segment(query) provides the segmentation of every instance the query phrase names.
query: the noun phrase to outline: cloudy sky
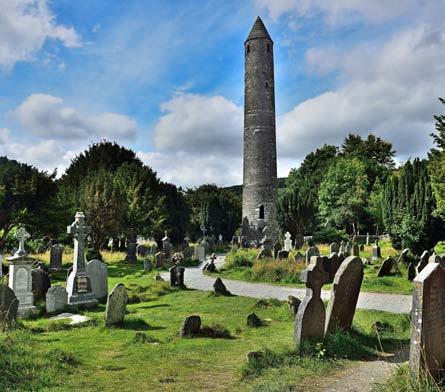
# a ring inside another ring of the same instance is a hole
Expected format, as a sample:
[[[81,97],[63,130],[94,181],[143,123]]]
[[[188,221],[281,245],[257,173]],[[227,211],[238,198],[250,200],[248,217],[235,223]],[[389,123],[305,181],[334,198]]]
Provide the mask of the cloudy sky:
[[[243,85],[243,43],[257,15],[262,17],[274,41],[276,84],[278,162],[279,176],[286,176],[290,168],[298,166],[306,154],[325,143],[340,144],[345,135],[351,132],[366,135],[371,132],[393,142],[399,160],[425,155],[431,145],[433,115],[444,111],[436,98],[445,96],[445,32],[443,28],[444,0],[199,0],[134,0],[118,1],[100,0],[82,1],[60,0],[0,0],[0,154],[61,174],[74,155],[101,139],[114,140],[135,150],[144,162],[154,168],[163,180],[188,187],[210,182],[222,185],[240,184],[242,179]]]

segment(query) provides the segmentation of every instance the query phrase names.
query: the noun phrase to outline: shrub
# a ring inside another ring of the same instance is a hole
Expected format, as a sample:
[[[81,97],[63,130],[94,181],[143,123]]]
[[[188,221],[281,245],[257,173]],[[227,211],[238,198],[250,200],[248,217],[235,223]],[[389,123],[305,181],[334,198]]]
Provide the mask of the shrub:
[[[255,262],[251,270],[251,274],[254,280],[263,281],[295,283],[301,283],[300,276],[301,271],[305,268],[305,265],[289,260],[280,260],[266,259]]]
[[[98,251],[92,248],[88,248],[85,253],[85,256],[87,261],[96,260],[103,261],[103,257],[100,251]]]
[[[225,265],[226,269],[234,268],[247,267],[251,267],[256,259],[258,252],[256,249],[241,249],[236,252],[228,254],[226,258]]]
[[[347,241],[348,239],[348,235],[342,230],[338,230],[334,228],[331,227],[327,227],[322,229],[315,233],[314,234],[312,238],[312,242],[318,244],[326,244],[336,241],[334,242]]]

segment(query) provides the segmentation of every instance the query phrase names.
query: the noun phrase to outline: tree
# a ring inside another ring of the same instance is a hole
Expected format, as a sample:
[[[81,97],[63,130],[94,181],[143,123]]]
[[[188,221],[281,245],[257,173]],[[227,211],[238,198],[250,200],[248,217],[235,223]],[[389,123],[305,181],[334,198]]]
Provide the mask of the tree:
[[[280,229],[284,232],[289,231],[294,238],[298,234],[305,234],[308,229],[312,224],[315,212],[313,204],[310,200],[297,189],[290,189],[292,190],[287,190],[279,197],[277,205],[277,218]]]
[[[53,203],[56,190],[56,186],[54,182],[55,173],[51,174],[40,171],[32,166],[15,161],[4,157],[0,157],[0,227],[2,231],[0,243],[0,247],[4,246],[8,234],[13,227],[19,224],[23,224],[32,225],[35,234],[54,230],[55,223],[48,220],[42,212],[47,211],[51,208],[56,208]]]
[[[436,207],[435,214],[445,219],[445,115],[435,115],[435,127],[436,133],[431,134],[437,149],[432,149],[429,154],[429,171],[433,193],[436,201]],[[445,99],[439,97],[440,103],[445,104]]]
[[[365,215],[366,209],[367,190],[369,186],[365,165],[358,158],[339,158],[334,165],[330,167],[324,178],[320,186],[318,198],[319,202],[319,213],[326,225],[332,225],[338,228],[344,228],[346,232],[356,231],[360,229],[361,218]]]

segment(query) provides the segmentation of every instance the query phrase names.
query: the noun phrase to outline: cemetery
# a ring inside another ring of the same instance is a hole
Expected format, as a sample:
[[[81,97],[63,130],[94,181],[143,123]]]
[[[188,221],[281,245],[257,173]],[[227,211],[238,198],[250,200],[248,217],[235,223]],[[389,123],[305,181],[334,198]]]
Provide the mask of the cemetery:
[[[37,119],[51,118],[51,125],[39,129],[40,134],[64,131],[55,125],[58,119],[69,119],[69,137],[92,140],[87,148],[79,143],[62,157],[71,161],[60,172],[41,169],[12,156],[9,149],[0,158],[0,391],[192,391],[445,392],[445,114],[432,114],[428,133],[431,145],[423,158],[411,157],[405,148],[397,151],[385,133],[337,133],[334,141],[319,136],[315,149],[304,143],[311,133],[299,134],[305,156],[292,155],[292,165],[285,178],[278,178],[279,147],[285,116],[276,116],[275,92],[279,103],[274,65],[289,41],[280,33],[276,36],[285,43],[274,42],[262,18],[258,16],[238,47],[244,63],[244,135],[240,121],[233,121],[242,139],[243,156],[231,166],[242,185],[222,186],[223,165],[217,175],[200,162],[195,167],[181,148],[164,160],[174,164],[176,177],[155,170],[159,152],[145,154],[136,147],[127,147],[135,122],[125,116],[107,112],[82,118],[54,96],[46,102],[54,111]],[[184,117],[172,115],[184,99],[206,99],[186,91],[193,87],[175,87],[175,102],[159,105],[163,120],[156,124],[154,144],[165,152],[172,146],[160,129],[186,126],[211,143],[205,148],[192,149],[202,160],[219,155],[214,151],[225,148],[229,134],[222,137],[190,123],[191,107]],[[31,18],[44,13],[48,37],[64,43],[65,48],[82,47],[83,41],[77,42],[74,28],[58,25],[49,5],[44,1],[7,9]],[[197,170],[201,177],[192,187],[172,181]],[[269,11],[270,31],[275,32],[282,10]],[[19,118],[28,105],[44,94],[36,95],[6,117]],[[107,138],[99,139],[96,124],[112,128]],[[0,144],[9,144],[9,130],[0,127]],[[225,114],[218,117],[218,130],[233,120]],[[317,51],[307,51],[306,61],[319,62]],[[219,95],[213,104],[219,111],[227,102]],[[230,104],[231,117],[240,116],[242,108]],[[59,58],[48,54],[45,67]],[[102,27],[98,23],[89,34],[99,34]],[[197,143],[182,135],[181,144]],[[277,86],[289,93],[279,76]],[[170,53],[180,41],[171,40]],[[209,115],[200,106],[200,118]],[[290,31],[301,27],[289,22]],[[140,61],[140,53],[128,63]],[[306,11],[298,9],[302,20]],[[221,159],[231,160],[231,152]]]

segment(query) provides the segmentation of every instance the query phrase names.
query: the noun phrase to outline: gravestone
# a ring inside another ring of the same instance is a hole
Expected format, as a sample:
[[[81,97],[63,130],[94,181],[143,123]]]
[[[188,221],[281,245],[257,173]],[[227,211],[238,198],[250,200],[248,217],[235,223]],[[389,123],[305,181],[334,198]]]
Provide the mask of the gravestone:
[[[337,253],[333,253],[329,256],[330,266],[330,271],[329,282],[333,282],[335,275],[337,272],[341,264],[341,262],[339,256],[338,257]]]
[[[323,255],[324,256],[320,256],[322,259],[323,268],[328,275],[328,279],[326,283],[332,283],[332,281],[330,278],[332,274],[333,277],[332,270],[331,261],[328,257]]]
[[[320,254],[318,247],[314,246],[312,246],[308,248],[305,254],[306,265],[308,265],[310,262],[312,257],[315,256],[319,256]]]
[[[209,262],[205,264],[205,265],[203,268],[204,271],[213,272],[217,271],[216,270],[215,261],[217,258],[215,253],[214,252],[210,258]]]
[[[345,246],[344,249],[344,253],[345,257],[348,257],[351,253],[351,246],[349,242],[350,241],[348,241]]]
[[[325,333],[333,333],[338,330],[350,330],[356,307],[364,273],[363,268],[363,264],[360,258],[355,256],[351,256],[346,258],[335,275],[326,313],[326,324]]]
[[[284,250],[288,252],[291,250],[292,250],[292,243],[291,234],[288,232],[285,233],[284,246]]]
[[[162,237],[162,242],[163,254],[164,252],[166,257],[168,260],[171,256],[173,249],[173,247],[170,239],[167,234],[167,231],[165,231],[165,235],[163,239]]]
[[[50,278],[48,273],[42,269],[32,269],[31,273],[32,275],[32,290],[35,299],[44,299],[48,290],[51,286]]]
[[[410,350],[410,374],[413,379],[417,380],[421,374],[429,373],[437,382],[444,377],[445,360],[445,260],[435,259],[440,261],[440,263],[434,262],[428,263],[414,279],[413,305],[412,308],[412,330]]]
[[[298,311],[298,309],[301,303],[301,299],[300,301],[297,297],[290,295],[287,298],[287,300],[288,306],[292,313],[294,317],[295,317]]]
[[[221,279],[222,278],[217,278],[213,286],[215,294],[217,295],[230,296],[231,296],[231,293],[229,292]]]
[[[339,249],[338,253],[340,254],[340,253],[344,255],[345,253],[345,244],[343,240],[340,243]]]
[[[91,231],[91,227],[85,225],[85,216],[83,212],[77,212],[75,216],[75,220],[71,225],[67,227],[67,234],[73,236],[74,246],[73,263],[73,267],[72,271],[68,277],[66,285],[68,294],[68,303],[70,306],[91,307],[97,306],[98,302],[93,292],[92,293],[91,283],[85,268],[84,243]]]
[[[6,285],[0,284],[0,324],[7,324],[15,321],[17,317],[18,311],[19,301],[14,293],[14,291]]]
[[[247,238],[245,236],[241,236],[240,243],[241,241],[241,248],[245,249],[249,247],[249,244]]]
[[[338,243],[336,242],[332,242],[330,245],[330,252],[329,252],[330,254],[334,253],[338,253],[339,252],[339,248],[340,248]]]
[[[105,314],[105,325],[110,326],[123,323],[125,315],[126,309],[126,305],[128,301],[128,296],[127,291],[124,285],[121,283],[116,285],[108,295],[107,300]]]
[[[130,263],[136,263],[137,261],[137,255],[136,253],[137,243],[133,242],[129,242],[127,246],[127,252],[125,260],[126,261]]]
[[[304,236],[301,234],[296,234],[295,239],[295,249],[301,249],[304,244]]]
[[[86,267],[86,271],[88,276],[90,280],[92,291],[96,299],[102,299],[108,296],[108,269],[106,264],[98,260],[92,260],[87,263]]]
[[[379,245],[374,245],[372,249],[372,260],[376,260],[381,259],[381,249]]]
[[[53,313],[61,311],[65,309],[68,300],[68,296],[65,288],[59,285],[55,285],[48,290],[46,294],[46,313]]]
[[[185,260],[189,260],[191,259],[193,254],[192,249],[188,246],[186,246],[183,251],[183,256]]]
[[[364,251],[365,247],[364,244],[360,244],[359,250],[362,251]]]
[[[52,271],[59,271],[62,269],[62,265],[63,247],[61,244],[56,244],[51,246],[50,251],[50,261],[49,270]]]
[[[366,245],[369,246],[370,244],[370,238],[369,231],[366,236]]]
[[[145,257],[147,258],[144,258],[143,265],[144,271],[151,271],[152,269],[152,265],[149,258]]]
[[[358,243],[354,243],[352,246],[352,256],[360,257],[360,248]]]
[[[426,250],[422,253],[422,254],[419,262],[417,266],[417,274],[419,274],[428,263],[428,261],[430,257],[430,252]]]
[[[305,261],[305,257],[303,255],[300,251],[297,251],[296,255],[295,253],[295,258],[294,258],[296,263],[300,263]]]
[[[203,262],[205,259],[205,248],[201,245],[196,245],[194,249],[194,253],[195,259],[199,260],[199,262]]]
[[[417,273],[416,268],[416,266],[414,262],[410,262],[408,266],[408,280],[411,281],[415,278]]]
[[[402,262],[406,261],[409,251],[410,251],[409,248],[407,248],[403,250],[400,254],[397,260],[397,264],[401,262]]]
[[[299,307],[296,317],[295,333],[294,336],[295,342],[298,346],[303,339],[316,339],[324,337],[325,321],[325,310],[324,305],[321,299],[321,287],[328,281],[329,276],[324,270],[322,257],[316,256],[312,256],[311,261],[308,267],[302,274],[301,279],[306,285],[306,295]]]
[[[220,247],[224,246],[223,235],[221,234],[219,234],[218,239],[218,246]]]
[[[163,268],[165,264],[165,254],[162,252],[157,252],[154,257],[155,258],[155,262],[156,268]]]
[[[3,255],[0,254],[0,278],[4,277],[3,276]]]
[[[19,247],[12,257],[8,258],[9,264],[9,287],[13,290],[18,302],[18,315],[26,317],[27,316],[35,311],[34,300],[34,295],[32,291],[32,266],[35,260],[28,255],[25,249],[25,242],[30,236],[22,226],[17,233],[17,237],[19,240]]]
[[[141,257],[145,257],[147,255],[148,251],[147,247],[143,244],[138,244],[136,250],[137,255]]]
[[[262,320],[254,313],[248,314],[246,322],[247,326],[255,328],[262,326],[263,324]]]
[[[392,268],[394,264],[394,260],[391,257],[387,257],[382,263],[378,271],[377,276],[378,277],[382,277],[389,276]]]
[[[281,250],[278,252],[277,259],[282,260],[287,260],[288,256],[289,256],[289,252],[286,250]]]
[[[176,265],[169,269],[170,275],[170,285],[173,287],[184,287],[184,276],[185,268],[180,266],[181,265]]]
[[[186,318],[183,323],[180,330],[180,337],[192,337],[198,334],[199,334],[201,326],[201,319],[199,316],[195,315],[191,315]]]
[[[274,258],[276,259],[278,258],[278,254],[282,249],[281,244],[279,242],[275,242],[273,246]]]

